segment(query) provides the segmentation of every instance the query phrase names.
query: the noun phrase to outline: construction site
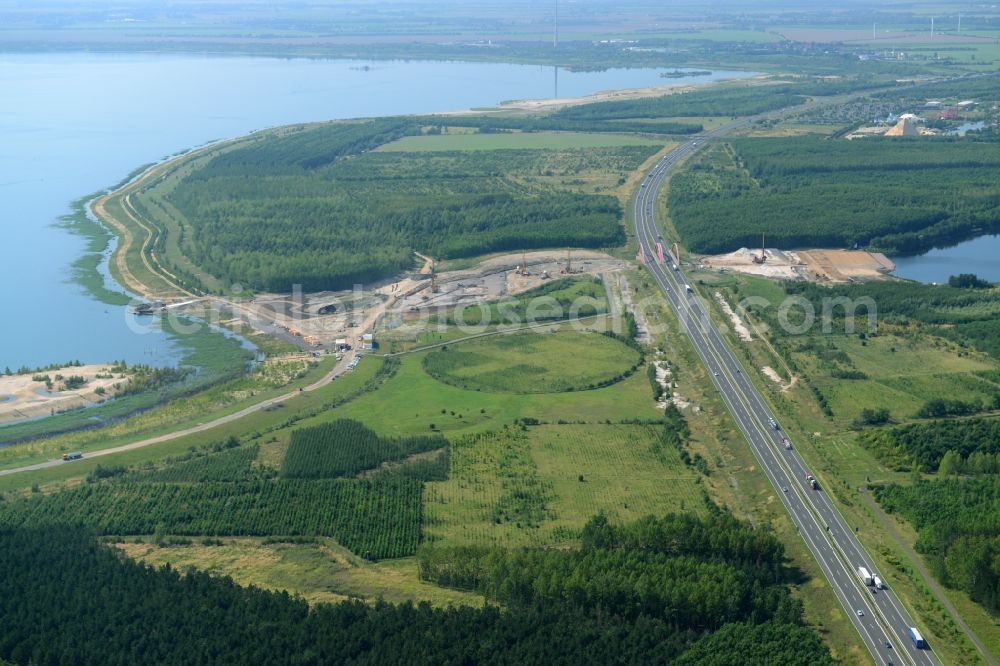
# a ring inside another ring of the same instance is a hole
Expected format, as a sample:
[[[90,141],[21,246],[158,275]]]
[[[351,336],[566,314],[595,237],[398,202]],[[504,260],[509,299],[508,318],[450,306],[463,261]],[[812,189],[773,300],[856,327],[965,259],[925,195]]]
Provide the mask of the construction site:
[[[290,343],[306,351],[335,351],[346,348],[371,349],[374,330],[417,324],[433,315],[459,307],[481,304],[522,293],[552,280],[571,275],[596,275],[620,271],[629,267],[628,262],[600,252],[585,250],[553,250],[516,253],[488,258],[474,267],[460,270],[440,271],[429,257],[420,270],[367,288],[348,291],[282,294],[259,294],[248,300],[209,298],[183,304],[205,318],[204,308],[215,309],[213,319],[230,328],[248,327]]]
[[[787,280],[805,280],[821,283],[844,283],[883,279],[895,269],[895,264],[883,254],[856,250],[809,249],[792,251],[773,248],[760,248],[753,250],[744,247],[731,253],[702,257],[700,268],[722,272],[726,271]]]

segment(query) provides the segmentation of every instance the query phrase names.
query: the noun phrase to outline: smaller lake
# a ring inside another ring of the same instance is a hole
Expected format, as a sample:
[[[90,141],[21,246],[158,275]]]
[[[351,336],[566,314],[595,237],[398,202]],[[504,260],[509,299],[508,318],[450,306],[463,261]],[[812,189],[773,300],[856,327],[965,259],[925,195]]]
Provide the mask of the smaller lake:
[[[936,248],[922,255],[907,257],[893,257],[892,261],[896,264],[895,276],[926,283],[946,283],[950,276],[965,273],[972,273],[983,279],[1000,283],[1000,235],[987,235],[946,248]]]

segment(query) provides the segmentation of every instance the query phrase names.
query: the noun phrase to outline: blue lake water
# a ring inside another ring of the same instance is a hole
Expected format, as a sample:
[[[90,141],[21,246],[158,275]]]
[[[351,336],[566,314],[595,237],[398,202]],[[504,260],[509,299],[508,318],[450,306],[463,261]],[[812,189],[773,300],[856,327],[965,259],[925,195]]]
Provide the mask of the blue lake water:
[[[538,66],[451,62],[384,62],[159,55],[0,54],[0,203],[0,299],[5,313],[0,321],[0,368],[38,365],[73,359],[98,363],[115,359],[165,365],[174,362],[178,353],[171,339],[157,329],[139,332],[127,325],[126,308],[100,304],[71,281],[70,265],[84,250],[83,240],[53,226],[72,200],[115,184],[136,167],[196,145],[274,125],[339,118],[430,112],[489,106],[505,100],[555,97],[579,96],[609,89],[696,83],[753,75],[745,72],[716,72],[675,81],[659,77],[663,69],[644,69],[573,72]]]
[[[1000,282],[1000,235],[988,235],[964,242],[951,247],[934,249],[922,255],[910,257],[896,257],[892,258],[896,265],[895,275],[925,283],[946,283],[949,277],[963,273],[972,273],[991,282]]]

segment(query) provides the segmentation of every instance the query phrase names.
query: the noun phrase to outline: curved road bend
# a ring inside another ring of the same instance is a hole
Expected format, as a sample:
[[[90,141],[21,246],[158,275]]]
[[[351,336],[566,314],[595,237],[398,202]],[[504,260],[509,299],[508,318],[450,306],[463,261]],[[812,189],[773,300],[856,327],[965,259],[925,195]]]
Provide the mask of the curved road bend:
[[[775,417],[711,321],[706,307],[686,289],[687,279],[679,268],[675,271],[657,262],[655,246],[659,236],[655,221],[655,200],[666,176],[682,159],[697,149],[703,141],[722,136],[749,123],[754,119],[743,119],[715,129],[683,143],[660,159],[643,180],[635,196],[634,222],[641,255],[709,371],[719,393],[747,440],[755,456],[830,584],[831,588],[877,664],[884,666],[903,664],[929,666],[940,663],[929,649],[916,649],[906,630],[917,625],[890,590],[873,591],[862,583],[857,572],[860,565],[876,573],[872,560],[822,488],[813,491],[805,478],[810,473],[795,449],[783,447],[783,434],[769,424]]]

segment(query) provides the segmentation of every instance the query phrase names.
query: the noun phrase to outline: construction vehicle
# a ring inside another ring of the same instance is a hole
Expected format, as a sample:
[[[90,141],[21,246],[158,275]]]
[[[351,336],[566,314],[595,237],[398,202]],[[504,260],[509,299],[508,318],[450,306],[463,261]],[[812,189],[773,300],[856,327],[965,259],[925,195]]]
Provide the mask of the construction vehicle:
[[[67,453],[62,454],[61,459],[64,461],[70,461],[75,460],[82,459],[83,455],[79,450],[75,452]]]
[[[761,265],[765,263],[767,258],[765,251],[765,241],[764,234],[762,234],[762,239],[760,256],[754,254],[751,258],[752,262],[755,264]]]

